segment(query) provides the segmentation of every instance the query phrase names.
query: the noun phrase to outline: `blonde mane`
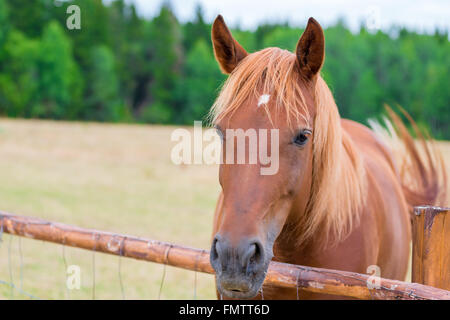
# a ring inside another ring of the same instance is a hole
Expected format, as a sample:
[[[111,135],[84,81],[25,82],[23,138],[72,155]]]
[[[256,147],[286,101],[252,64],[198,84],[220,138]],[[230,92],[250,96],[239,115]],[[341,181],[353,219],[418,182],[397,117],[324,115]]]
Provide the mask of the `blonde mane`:
[[[307,109],[304,97],[298,81],[298,74],[294,69],[294,65],[296,61],[295,55],[288,51],[277,48],[267,48],[256,53],[251,54],[242,60],[238,66],[230,75],[224,84],[217,99],[210,110],[209,117],[212,123],[216,123],[226,116],[231,115],[251,96],[257,98],[262,92],[269,93],[276,97],[275,105],[277,109],[283,108],[288,116],[288,122],[293,117],[297,120],[302,119],[307,122],[309,118],[309,113]],[[266,104],[264,107],[269,118],[270,114]],[[299,111],[299,106],[304,107]]]
[[[297,241],[300,243],[310,238],[322,227],[324,232],[320,237],[325,245],[330,239],[336,244],[347,236],[355,225],[359,223],[359,213],[366,199],[367,184],[364,164],[349,135],[341,128],[341,120],[338,110],[331,92],[324,80],[319,75],[315,89],[315,98],[316,116],[314,120],[313,153],[313,165],[311,195],[305,215],[301,216],[298,224]]]
[[[295,70],[296,56],[291,52],[277,48],[268,48],[249,55],[240,62],[238,66],[229,76],[211,110],[209,116],[212,122],[216,123],[226,116],[231,116],[251,96],[257,97],[262,93],[271,93],[276,99],[274,104],[277,112],[285,112],[290,126],[292,117],[297,121],[302,120],[310,124],[313,120],[313,164],[311,193],[306,212],[288,220],[287,225],[292,230],[296,243],[300,245],[317,233],[315,238],[327,243],[331,239],[336,243],[346,237],[351,230],[353,225],[358,222],[358,213],[365,200],[366,186],[365,170],[360,157],[356,151],[352,141],[342,128],[339,113],[331,92],[325,82],[319,75],[315,84],[314,97],[315,118],[311,119],[299,81],[299,72]],[[267,105],[264,105],[268,117],[272,121]]]

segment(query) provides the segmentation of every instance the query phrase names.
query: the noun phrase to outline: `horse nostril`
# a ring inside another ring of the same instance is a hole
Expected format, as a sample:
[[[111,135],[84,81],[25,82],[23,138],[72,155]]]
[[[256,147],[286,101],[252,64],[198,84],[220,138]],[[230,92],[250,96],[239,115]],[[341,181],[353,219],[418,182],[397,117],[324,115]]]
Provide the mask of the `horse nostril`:
[[[258,265],[262,263],[263,261],[263,256],[262,245],[258,241],[251,244],[243,255],[241,260],[243,267],[246,267]]]
[[[262,263],[264,259],[264,253],[262,244],[259,241],[255,243],[256,250],[254,256],[255,262],[258,263]]]
[[[264,252],[262,244],[259,240],[251,239],[244,239],[237,247],[232,247],[227,240],[222,238],[220,235],[216,235],[211,244],[210,259],[211,266],[212,266],[218,275],[229,272],[242,272],[247,273],[258,272],[264,264]]]
[[[212,244],[211,249],[211,254],[210,252],[211,257],[211,260],[217,260],[219,256],[218,249],[218,241],[217,237],[215,237]]]
[[[255,260],[255,256],[257,248],[255,244],[251,244],[248,248],[246,252],[242,255],[241,261],[244,267],[249,263],[251,263]]]

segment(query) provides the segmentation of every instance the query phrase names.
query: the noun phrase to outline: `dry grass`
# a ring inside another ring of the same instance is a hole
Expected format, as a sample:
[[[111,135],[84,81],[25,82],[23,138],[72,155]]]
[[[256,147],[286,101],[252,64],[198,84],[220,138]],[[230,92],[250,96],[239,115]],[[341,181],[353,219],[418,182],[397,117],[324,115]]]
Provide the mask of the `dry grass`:
[[[99,124],[0,119],[0,210],[91,228],[140,236],[208,249],[214,208],[219,189],[216,166],[197,165],[187,166],[174,166],[170,159],[171,142],[169,137],[174,127]],[[93,292],[93,253],[72,248],[63,248],[68,265],[75,264],[81,267],[82,289],[69,292],[65,289],[65,270],[62,246],[4,235],[0,250],[0,280],[9,282],[11,278],[16,286],[22,286],[23,290],[44,299],[91,299]],[[121,259],[121,272],[126,298],[145,299],[154,299],[158,297],[163,266],[129,259]],[[97,299],[122,299],[118,271],[119,257],[96,253],[95,258],[95,293]],[[162,299],[189,299],[194,297],[195,273],[168,267],[162,291]],[[215,299],[213,276],[197,274],[197,298]],[[8,286],[0,283],[0,298],[27,298],[16,290],[12,292]],[[440,143],[446,158],[450,158],[450,143]]]
[[[0,198],[1,210],[91,228],[141,236],[208,249],[214,208],[219,189],[217,178],[217,166],[174,166],[170,159],[172,127],[150,126],[71,123],[43,121],[10,120],[2,119],[0,125]],[[41,298],[66,298],[64,265],[61,246],[26,239],[22,239],[23,257],[23,289]],[[126,298],[152,299],[157,298],[163,269],[160,265],[122,258],[121,267]],[[118,275],[118,257],[96,254],[96,298],[122,298]],[[168,267],[161,298],[177,299],[194,298],[194,273]],[[67,263],[82,266],[82,290],[71,292],[71,298],[92,298],[92,253],[77,249],[65,248]],[[10,244],[12,274],[15,285],[20,285],[20,255],[18,237],[11,238],[5,234],[0,249],[0,280],[9,281],[8,253]],[[197,298],[215,298],[212,276],[198,274]],[[11,291],[4,285],[0,285],[0,297],[9,297]],[[22,298],[18,293],[14,291],[14,297]]]

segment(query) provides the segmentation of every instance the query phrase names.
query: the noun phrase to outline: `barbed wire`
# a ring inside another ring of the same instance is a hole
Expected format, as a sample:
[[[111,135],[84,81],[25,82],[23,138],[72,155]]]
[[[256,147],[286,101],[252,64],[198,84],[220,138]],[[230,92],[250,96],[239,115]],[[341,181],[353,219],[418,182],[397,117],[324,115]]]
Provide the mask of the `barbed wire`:
[[[8,268],[9,272],[10,282],[12,284],[10,287],[10,299],[13,299],[14,297],[14,290],[16,286],[15,287],[14,282],[12,270],[12,264],[11,259],[12,261],[11,254],[12,236],[9,237],[8,248]]]
[[[166,273],[166,267],[168,262],[168,258],[171,247],[172,249],[172,244],[170,244],[167,248],[165,254],[164,262],[163,266],[163,270],[160,287],[158,296],[158,300],[162,299],[161,298],[161,295],[164,282]]]
[[[126,299],[122,276],[121,271],[121,264],[126,237],[124,237],[121,242],[120,244],[118,262],[118,273],[119,281],[122,297],[123,301],[124,300]]]
[[[67,282],[68,280],[67,275],[68,265],[66,257],[65,247],[66,239],[64,235],[63,239],[62,250],[62,257],[64,268],[64,285],[67,296],[67,297],[70,301],[71,297],[71,291],[68,286]]]
[[[8,236],[8,265],[9,281],[0,280],[0,284],[10,287],[10,299],[16,298],[15,293],[22,295],[35,300],[45,300],[37,296],[32,294],[24,290],[23,289],[24,265],[23,249],[21,237],[17,235],[18,241],[18,249],[20,262],[19,271],[19,283],[17,286],[15,283],[13,268],[12,257],[13,250],[12,245],[14,235],[10,234]],[[124,249],[126,237],[125,237],[120,240],[118,263],[118,277],[122,299],[126,299],[125,290],[122,273],[122,258],[124,255]],[[92,253],[92,299],[96,300],[96,257],[98,237],[96,233],[94,236],[95,241]],[[64,237],[61,247],[61,258],[64,268],[64,284],[66,292],[66,298],[71,299],[71,290],[66,286],[68,265],[66,254],[66,240]],[[171,245],[166,249],[163,267],[163,271],[158,295],[158,299],[161,299],[162,291],[165,281],[166,269],[168,262],[170,250],[173,246]],[[0,248],[4,239],[4,223],[3,219],[0,219]],[[196,270],[194,281],[194,299],[197,299],[198,276]],[[199,257],[206,252],[203,250],[196,258],[195,266],[197,267]]]
[[[22,243],[22,239],[23,238],[19,237],[18,238],[19,257],[20,261],[19,278],[20,278],[19,283],[20,283],[19,287],[21,291],[23,288],[23,274],[24,264],[23,260]]]
[[[92,273],[93,277],[92,282],[92,300],[95,300],[96,286],[96,271],[95,264],[96,260],[95,257],[97,246],[98,239],[98,235],[96,234],[93,235],[94,239],[94,244],[92,258]]]
[[[16,290],[16,291],[22,295],[26,296],[31,299],[36,300],[45,300],[39,297],[29,293],[21,289],[16,287],[15,285],[11,283],[6,281],[0,280],[0,284],[9,286]]]
[[[197,298],[197,274],[198,260],[199,258],[205,251],[203,248],[200,254],[196,255],[194,269],[195,269],[194,274],[194,300],[198,299]]]
[[[23,260],[22,247],[21,240],[19,240],[20,262],[21,260],[20,267],[20,288],[16,287],[14,283],[2,280],[0,280],[0,285],[5,285],[10,287],[12,291],[16,290],[20,294],[26,296],[31,299],[38,300],[44,300],[37,296],[29,293],[23,290]],[[10,280],[12,278],[12,274],[11,253],[11,243],[13,236],[9,234],[8,260],[8,267],[10,276]],[[3,240],[4,229],[3,222],[2,218],[0,221],[0,247],[2,246]]]

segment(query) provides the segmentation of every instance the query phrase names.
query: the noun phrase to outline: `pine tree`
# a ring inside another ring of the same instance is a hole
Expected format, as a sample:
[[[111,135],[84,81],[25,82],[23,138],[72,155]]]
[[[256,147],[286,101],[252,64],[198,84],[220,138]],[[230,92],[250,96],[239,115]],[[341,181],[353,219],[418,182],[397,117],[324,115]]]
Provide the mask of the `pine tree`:
[[[11,28],[10,24],[9,15],[9,8],[5,0],[0,0],[0,71],[1,69],[1,63],[2,55],[4,51],[4,45]]]
[[[198,4],[195,10],[195,19],[191,22],[187,22],[183,27],[183,36],[184,34],[183,41],[184,47],[186,52],[189,52],[199,39],[201,39],[207,43],[207,45],[212,46],[211,37],[211,25],[207,24],[204,19],[204,15],[202,5]]]
[[[161,9],[160,13],[153,21],[150,32],[152,42],[149,46],[150,56],[150,64],[152,75],[150,91],[151,97],[151,104],[145,108],[142,114],[142,120],[149,122],[158,122],[167,123],[171,121],[179,121],[181,110],[176,98],[176,91],[179,84],[182,64],[182,50],[180,28],[176,19],[171,9],[168,4],[164,4]]]
[[[102,121],[117,121],[124,120],[127,116],[127,112],[121,99],[119,93],[119,83],[115,63],[115,58],[109,47],[103,46],[93,47],[91,55],[91,65],[89,77],[89,99],[86,100],[87,108],[85,114],[85,118]]]
[[[35,0],[31,1],[27,0],[7,0],[7,2],[9,9],[10,20],[14,28],[24,33],[27,37],[36,38],[40,36],[45,25],[51,20],[50,11],[54,1],[44,0]]]

